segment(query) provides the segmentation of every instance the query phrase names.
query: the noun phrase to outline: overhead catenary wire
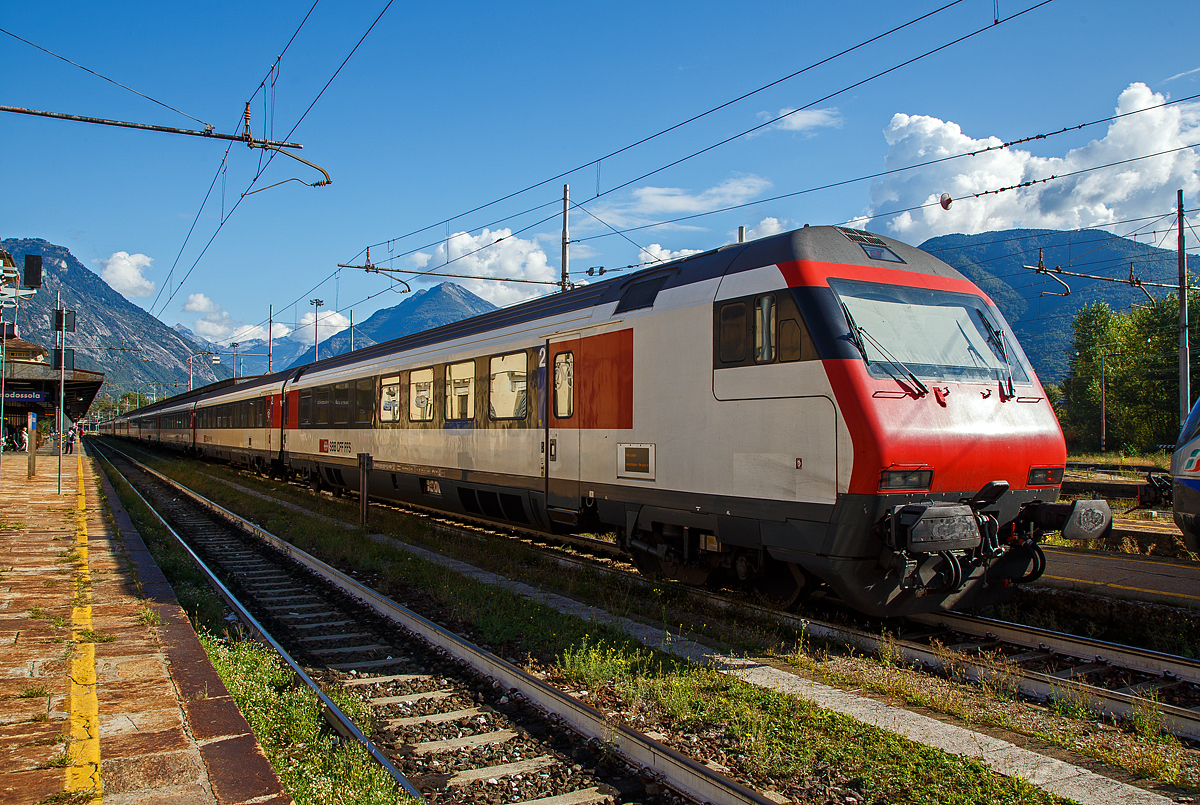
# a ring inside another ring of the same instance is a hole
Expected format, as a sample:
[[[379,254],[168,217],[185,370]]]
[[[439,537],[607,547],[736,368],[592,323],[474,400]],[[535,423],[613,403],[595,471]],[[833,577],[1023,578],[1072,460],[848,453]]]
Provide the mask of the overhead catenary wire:
[[[314,107],[329,87],[391,6],[395,0],[389,0],[384,7],[315,97],[291,128],[283,139],[288,140]],[[216,229],[174,290],[163,303],[159,311],[159,316],[187,281],[228,220],[247,197],[247,192],[243,192],[236,201],[227,216],[223,216]],[[259,168],[247,187],[250,191],[270,165],[278,151],[273,151],[266,163]]]
[[[469,215],[566,177],[580,170],[599,165],[605,160],[630,150],[789,80],[898,32],[958,5],[962,0],[954,1],[869,38],[784,76],[684,120],[589,161],[470,209],[399,236],[375,243],[363,248],[373,248],[391,241],[402,240],[433,228],[442,226]],[[351,257],[351,261],[361,255],[361,251]],[[597,189],[597,197],[603,194]]]
[[[177,108],[143,93],[104,75],[3,28],[0,28],[0,32],[5,34],[49,55],[78,68],[94,76],[134,94],[155,104],[185,117],[198,123],[211,131],[213,126]]]
[[[1006,148],[1036,140],[1040,140],[1133,115],[1200,98],[1199,94],[1176,100],[1168,101],[1141,109],[1062,128],[1056,131],[1025,137],[988,147],[937,158],[914,164],[872,173],[743,203],[622,229],[615,234],[620,234],[668,225],[745,208],[884,177]],[[576,239],[581,242],[612,236],[606,233]],[[1004,192],[999,190],[990,193]]]
[[[681,162],[699,155],[701,153],[706,152],[723,144],[753,131],[755,131],[777,122],[791,115],[829,99],[843,93],[883,76],[902,68],[903,67],[927,57],[944,49],[953,45],[961,42],[987,30],[989,30],[995,25],[1010,21],[1027,13],[1048,4],[1054,0],[1041,0],[1043,1],[1029,8],[1012,15],[991,25],[976,30],[950,42],[928,51],[918,56],[912,58],[890,68],[865,79],[859,81],[834,93],[829,94],[823,98],[806,105],[798,109],[779,116],[772,120],[741,133],[732,138],[729,138],[721,142],[700,151],[684,157],[669,164],[644,175],[638,179],[635,179],[618,186],[598,195],[597,198],[608,195],[630,184],[648,176],[666,169]],[[176,289],[166,301],[163,307],[165,309],[166,304],[169,304],[171,300],[178,291],[183,285],[194,270],[200,259],[207,250],[210,245],[211,245],[212,239],[210,239],[209,243],[205,246],[197,260],[188,271],[184,278],[180,282]],[[924,15],[916,20],[910,22],[889,31],[882,35],[878,35],[867,41],[875,41],[883,36],[902,29],[915,22],[928,17],[935,13],[937,13],[956,4],[957,3],[951,3],[934,12]],[[325,88],[323,88],[314,101],[301,117],[300,120],[285,137],[286,140],[291,134],[308,113],[308,112],[321,96],[325,90]],[[392,0],[389,0],[388,6],[387,4],[376,20],[368,30],[366,34],[364,34],[363,39],[370,33],[370,30],[374,28],[374,26],[391,5]],[[418,232],[441,224],[442,223],[447,223],[456,218],[474,211],[474,210],[467,212],[454,217],[421,229],[416,231]],[[234,206],[234,207],[230,214],[240,206],[240,202],[245,196],[243,195]],[[340,65],[338,70],[326,85],[326,89],[341,69]],[[219,232],[224,223],[224,219],[218,227],[217,232],[214,233],[213,237],[214,239]],[[513,196],[525,191],[523,190],[505,197],[506,198],[510,198]],[[346,61],[352,56],[354,51],[357,50],[358,44],[347,58]],[[529,187],[531,189],[545,183],[543,182]],[[594,162],[585,163],[585,167],[595,163]],[[362,254],[362,250],[354,256],[356,257]],[[857,49],[857,46],[846,51],[849,52],[852,50]],[[268,159],[267,164],[269,166],[271,159]],[[379,245],[388,241],[381,241]],[[489,204],[483,206],[491,206],[490,202]],[[482,206],[475,209],[482,209]],[[606,157],[601,157],[600,159],[608,158]],[[264,171],[267,166],[263,166]],[[549,179],[548,181],[553,181],[553,179]],[[342,65],[344,67],[345,60]],[[260,169],[259,175],[261,175],[261,171]],[[559,178],[563,175],[567,174],[561,174]],[[406,235],[400,237],[408,237]],[[396,239],[388,239],[392,241]],[[362,40],[361,39],[359,43],[360,45]],[[272,160],[274,155],[272,154]],[[572,170],[577,170],[577,168]],[[255,178],[257,181],[257,176]],[[464,257],[468,255],[463,255]]]
[[[678,159],[600,193],[583,203],[590,203],[662,171],[726,144],[741,137],[772,125],[792,115],[903,68],[991,29],[1051,3],[1054,0],[1042,0],[1042,2],[983,27],[840,89],[798,108]],[[580,169],[577,168],[458,215],[427,226],[396,238],[391,238],[371,245],[376,246],[407,237],[451,221],[522,193]],[[368,246],[358,252],[346,262],[351,262],[363,253]],[[593,160],[579,167],[587,167],[597,163]]]
[[[152,311],[161,296],[163,288],[168,287],[175,270],[202,214],[216,182],[226,165],[232,145],[226,148],[225,153],[209,188],[204,197],[167,276],[164,280],[150,307]],[[252,102],[260,90],[264,89],[267,81],[277,69],[282,59],[321,0],[314,0],[313,4],[300,22],[258,86],[246,102],[247,105]],[[260,157],[259,174],[262,169]]]

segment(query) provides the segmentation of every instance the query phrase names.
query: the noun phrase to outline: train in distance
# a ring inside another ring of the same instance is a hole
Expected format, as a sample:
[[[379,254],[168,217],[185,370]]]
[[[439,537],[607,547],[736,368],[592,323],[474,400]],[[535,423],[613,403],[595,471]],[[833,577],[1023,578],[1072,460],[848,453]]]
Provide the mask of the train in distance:
[[[892,239],[847,227],[809,227],[723,247],[274,374],[218,383],[103,422],[101,432],[308,480],[317,488],[356,489],[365,471],[370,496],[545,533],[611,533],[643,574],[693,585],[740,584],[784,608],[819,590],[870,616],[894,616],[997,602],[1042,574],[1047,563],[1038,541],[1050,529],[1076,539],[1094,539],[1111,529],[1112,515],[1105,501],[1057,502],[1067,457],[1062,432],[1039,380],[996,305],[965,276],[931,255]]]
[[[1200,399],[1191,409],[1182,427],[1178,441],[1172,454],[1170,469],[1173,517],[1182,534],[1186,548],[1193,553],[1200,553]]]

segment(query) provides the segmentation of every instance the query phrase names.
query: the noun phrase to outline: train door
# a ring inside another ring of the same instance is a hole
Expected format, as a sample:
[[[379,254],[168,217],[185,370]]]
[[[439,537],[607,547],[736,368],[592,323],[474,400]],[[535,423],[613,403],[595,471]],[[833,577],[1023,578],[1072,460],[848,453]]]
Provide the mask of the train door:
[[[575,360],[579,354],[580,337],[576,335],[547,345],[546,354],[548,363],[547,372],[549,379],[547,399],[547,437],[546,442],[547,504],[552,520],[563,521],[553,515],[555,510],[577,512],[580,504],[580,431],[575,410],[578,402],[575,397]]]

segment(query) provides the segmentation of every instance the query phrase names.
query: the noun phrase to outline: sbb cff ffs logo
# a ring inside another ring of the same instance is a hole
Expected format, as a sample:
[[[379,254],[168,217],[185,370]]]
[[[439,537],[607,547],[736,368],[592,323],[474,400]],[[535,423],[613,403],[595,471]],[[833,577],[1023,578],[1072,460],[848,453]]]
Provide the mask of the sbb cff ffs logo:
[[[352,444],[348,441],[338,441],[327,439],[319,439],[319,452],[327,454],[343,454],[348,455],[352,454]]]

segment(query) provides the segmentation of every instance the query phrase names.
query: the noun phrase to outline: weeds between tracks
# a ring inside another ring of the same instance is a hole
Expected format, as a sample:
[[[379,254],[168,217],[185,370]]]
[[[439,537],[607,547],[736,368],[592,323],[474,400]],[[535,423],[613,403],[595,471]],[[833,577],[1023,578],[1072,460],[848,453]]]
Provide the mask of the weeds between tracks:
[[[563,614],[493,586],[465,579],[452,571],[373,540],[361,531],[342,529],[271,502],[245,497],[209,475],[228,471],[174,460],[155,462],[179,481],[406,605],[526,667],[570,686],[587,685],[586,699],[641,729],[656,728],[677,749],[715,759],[756,784],[807,800],[821,792],[821,786],[847,792],[863,802],[1055,802],[1061,800],[1022,781],[997,775],[980,763],[959,758],[823,710],[803,700],[750,686],[708,669],[688,665],[637,644],[622,632]],[[428,522],[378,507],[372,510],[372,530],[394,534],[511,578],[604,604],[619,614],[642,613],[665,624],[680,624],[753,652],[781,646],[789,632],[775,623],[746,624],[715,611],[697,623],[689,594],[664,587],[651,591],[589,571],[567,570],[516,540],[496,541],[432,530]],[[282,487],[242,473],[237,482],[330,517],[349,519],[353,505],[290,486]]]

